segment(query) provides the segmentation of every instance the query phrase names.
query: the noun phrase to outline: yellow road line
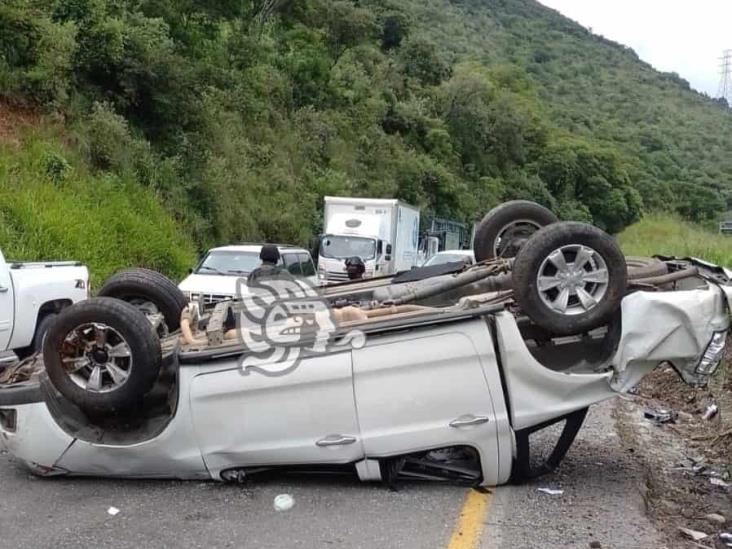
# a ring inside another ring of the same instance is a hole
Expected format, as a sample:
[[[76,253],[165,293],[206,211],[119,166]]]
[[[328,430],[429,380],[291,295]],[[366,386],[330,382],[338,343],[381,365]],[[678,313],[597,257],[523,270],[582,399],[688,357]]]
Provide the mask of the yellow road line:
[[[492,495],[471,489],[467,494],[458,519],[446,549],[475,549],[480,539],[484,524],[484,520],[490,506]]]

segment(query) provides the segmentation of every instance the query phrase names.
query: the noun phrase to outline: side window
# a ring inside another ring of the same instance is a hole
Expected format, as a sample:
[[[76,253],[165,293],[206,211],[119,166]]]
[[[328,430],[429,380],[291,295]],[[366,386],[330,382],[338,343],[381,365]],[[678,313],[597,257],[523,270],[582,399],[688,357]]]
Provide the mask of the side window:
[[[302,276],[300,265],[298,261],[298,256],[295,254],[283,254],[282,256],[285,268],[287,269],[289,273],[295,276]]]
[[[304,253],[300,253],[298,256],[302,271],[302,275],[306,277],[315,276],[316,272],[315,267],[311,258],[310,254]]]

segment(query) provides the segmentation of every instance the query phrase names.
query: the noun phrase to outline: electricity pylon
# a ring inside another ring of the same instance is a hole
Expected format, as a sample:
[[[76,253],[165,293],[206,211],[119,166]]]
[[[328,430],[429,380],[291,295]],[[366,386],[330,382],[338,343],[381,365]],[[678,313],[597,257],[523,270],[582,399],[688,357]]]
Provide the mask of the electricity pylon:
[[[720,81],[719,90],[717,96],[719,98],[723,98],[727,101],[728,105],[732,106],[732,49],[728,49],[723,52],[723,56],[721,57],[720,70]]]

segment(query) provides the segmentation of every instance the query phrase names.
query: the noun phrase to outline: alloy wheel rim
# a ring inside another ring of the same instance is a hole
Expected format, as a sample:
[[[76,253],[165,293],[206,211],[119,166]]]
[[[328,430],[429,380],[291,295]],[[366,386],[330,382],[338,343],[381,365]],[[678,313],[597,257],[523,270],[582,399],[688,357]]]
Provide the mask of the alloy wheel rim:
[[[545,258],[538,271],[536,285],[541,300],[552,310],[561,314],[570,316],[586,313],[599,305],[608,290],[609,276],[606,262],[599,253],[586,245],[570,244],[556,249]]]
[[[511,222],[501,228],[494,243],[494,257],[501,258],[514,257],[522,245],[536,232],[543,227],[536,222],[526,219],[519,219]]]
[[[103,323],[86,323],[76,327],[68,333],[63,342],[61,356],[63,366],[69,377],[76,385],[85,390],[97,393],[105,393],[113,391],[125,384],[131,372],[133,363],[129,344],[117,330]]]

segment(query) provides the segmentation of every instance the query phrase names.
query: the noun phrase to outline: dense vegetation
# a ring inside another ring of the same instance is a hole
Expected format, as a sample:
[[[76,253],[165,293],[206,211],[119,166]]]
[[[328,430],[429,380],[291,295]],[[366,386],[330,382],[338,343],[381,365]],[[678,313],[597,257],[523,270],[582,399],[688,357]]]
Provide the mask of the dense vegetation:
[[[688,223],[677,217],[666,214],[648,214],[642,220],[625,229],[619,236],[619,241],[623,250],[627,255],[648,256],[656,254],[663,255],[684,257],[688,256],[702,258],[717,265],[732,266],[732,239],[728,236],[709,232],[697,225]]]
[[[0,4],[0,98],[5,104],[41,110],[62,127],[63,145],[55,148],[53,164],[74,166],[73,183],[38,182],[26,156],[0,156],[0,192],[30,193],[26,197],[0,201],[0,218],[22,223],[38,235],[12,240],[19,254],[73,253],[89,262],[84,243],[68,248],[61,232],[49,229],[31,189],[40,184],[57,204],[87,204],[105,193],[114,198],[105,203],[107,223],[140,238],[127,260],[178,272],[190,255],[191,239],[200,247],[216,242],[264,239],[305,243],[318,230],[323,194],[393,196],[421,206],[426,213],[470,221],[501,200],[519,197],[541,201],[566,218],[590,220],[614,233],[640,218],[643,210],[669,210],[690,221],[711,220],[732,203],[732,120],[726,106],[693,92],[678,76],[658,73],[637,59],[632,51],[597,36],[530,0],[6,0]],[[104,222],[82,217],[90,235],[98,235]],[[145,221],[148,232],[163,235],[148,253],[136,248],[148,244]],[[33,212],[16,204],[36,204]],[[9,237],[0,229],[0,246]]]
[[[59,146],[58,136],[53,134],[43,135],[31,131],[26,137],[23,147],[0,146],[0,248],[12,259],[81,259],[92,267],[92,284],[97,287],[108,276],[119,269],[133,265],[146,265],[174,276],[182,275],[195,259],[194,247],[189,238],[182,234],[152,191],[140,188],[136,182],[114,174],[94,175],[87,172],[83,163]]]

